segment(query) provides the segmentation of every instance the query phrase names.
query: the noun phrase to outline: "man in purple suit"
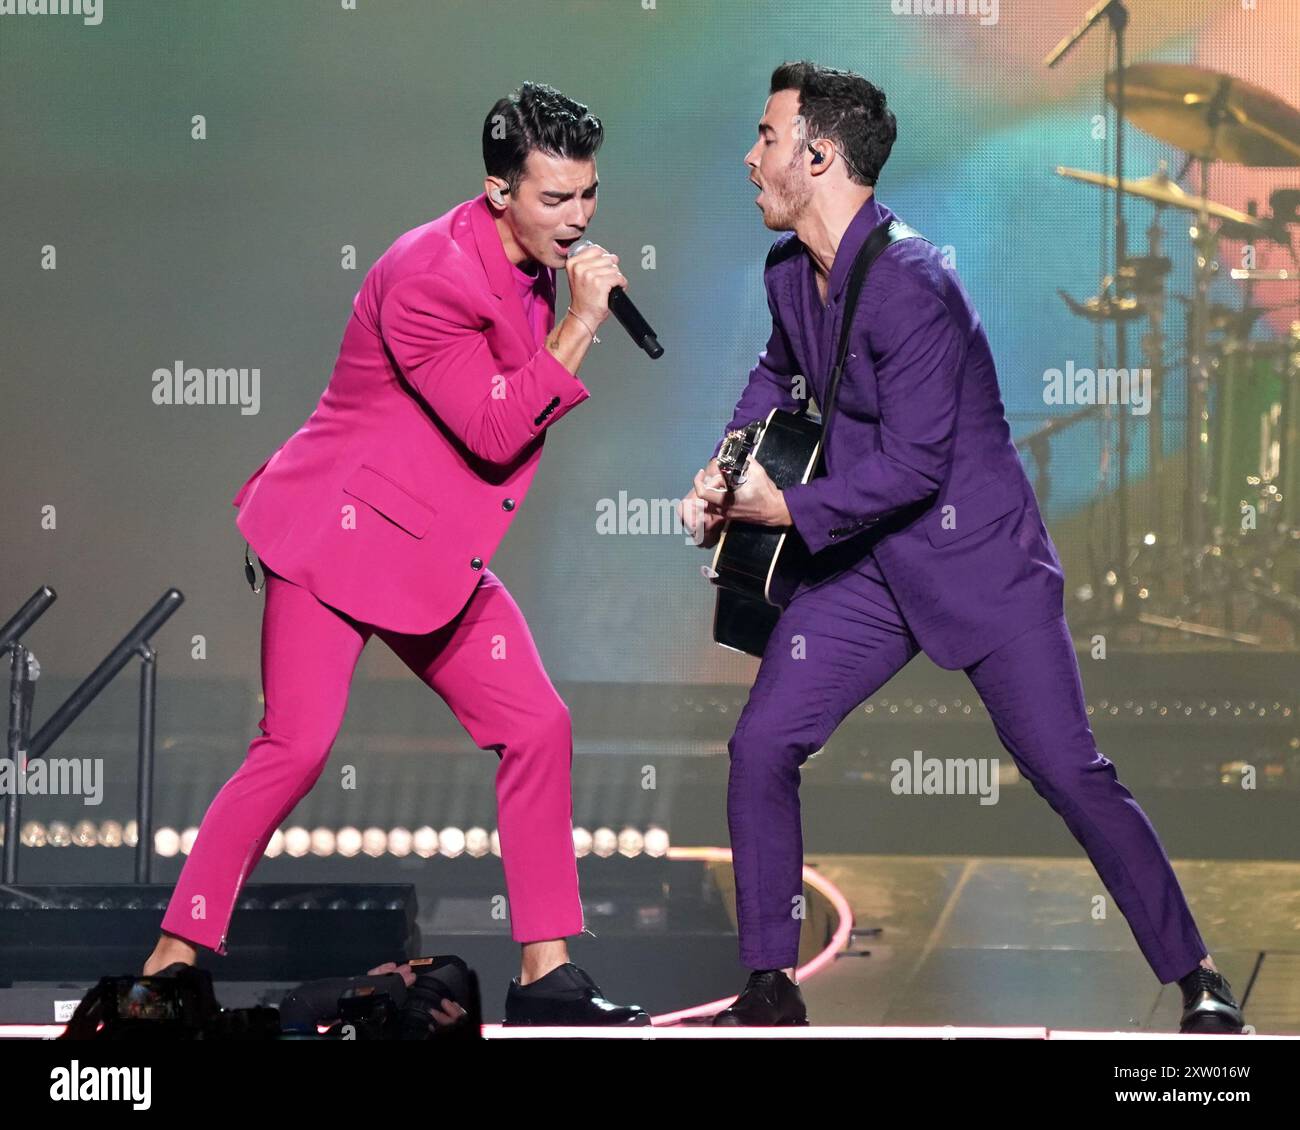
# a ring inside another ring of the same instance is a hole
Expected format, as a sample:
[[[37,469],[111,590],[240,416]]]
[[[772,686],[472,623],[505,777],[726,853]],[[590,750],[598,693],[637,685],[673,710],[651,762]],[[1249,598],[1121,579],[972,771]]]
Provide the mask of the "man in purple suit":
[[[821,477],[782,490],[753,462],[745,483],[729,493],[714,461],[698,474],[681,513],[702,546],[714,544],[726,518],[796,529],[814,562],[776,624],[732,739],[728,803],[742,963],[753,970],[745,990],[714,1022],[732,1025],[807,1024],[806,1009],[794,976],[800,929],[802,842],[798,791],[802,761],[823,746],[841,721],[922,650],[944,669],[964,669],[988,709],[1003,746],[1084,847],[1159,980],[1183,989],[1183,1031],[1241,1031],[1242,1011],[1209,955],[1154,828],[1093,741],[1077,661],[1063,611],[1063,572],[1009,433],[988,339],[968,295],[938,249],[915,237],[888,245],[870,269],[858,303]],[[809,390],[821,405],[846,306],[846,285],[854,259],[872,231],[895,218],[873,189],[897,132],[883,92],[859,75],[800,61],[776,68],[755,144],[745,157],[767,228],[785,232],[768,254],[764,281],[774,326],[727,430],[765,418],[772,408],[802,411]]]

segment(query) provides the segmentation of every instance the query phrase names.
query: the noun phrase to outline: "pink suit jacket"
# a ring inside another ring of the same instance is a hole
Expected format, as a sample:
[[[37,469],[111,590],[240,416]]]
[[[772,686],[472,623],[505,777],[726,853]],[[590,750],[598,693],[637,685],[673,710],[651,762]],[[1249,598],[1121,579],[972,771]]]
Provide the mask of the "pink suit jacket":
[[[262,561],[324,602],[367,624],[422,635],[450,621],[465,604],[526,496],[542,452],[546,429],[591,395],[584,385],[533,338],[511,269],[483,194],[402,235],[371,268],[357,294],[330,380],[311,416],[243,485],[234,498],[238,527]]]

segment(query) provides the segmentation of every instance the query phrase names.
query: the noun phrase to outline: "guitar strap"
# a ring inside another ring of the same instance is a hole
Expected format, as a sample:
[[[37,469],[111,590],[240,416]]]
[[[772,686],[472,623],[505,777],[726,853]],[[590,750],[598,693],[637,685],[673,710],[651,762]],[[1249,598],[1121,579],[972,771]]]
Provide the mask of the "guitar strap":
[[[847,295],[835,364],[831,372],[826,404],[822,414],[819,455],[819,466],[824,469],[825,456],[830,425],[833,417],[837,392],[848,349],[850,333],[860,294],[869,269],[881,252],[894,243],[904,239],[924,237],[901,221],[893,220],[874,229],[863,244],[853,264],[847,286]]]

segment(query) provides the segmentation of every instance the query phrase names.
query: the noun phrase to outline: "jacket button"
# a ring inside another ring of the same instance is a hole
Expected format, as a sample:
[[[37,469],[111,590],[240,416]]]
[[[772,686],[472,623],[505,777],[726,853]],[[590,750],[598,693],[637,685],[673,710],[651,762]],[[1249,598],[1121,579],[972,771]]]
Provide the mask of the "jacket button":
[[[505,498],[502,503],[502,508],[507,511],[512,511],[515,506],[515,501],[510,498]]]
[[[475,557],[471,560],[470,565],[471,569],[478,570],[482,568],[483,564],[482,558]]]

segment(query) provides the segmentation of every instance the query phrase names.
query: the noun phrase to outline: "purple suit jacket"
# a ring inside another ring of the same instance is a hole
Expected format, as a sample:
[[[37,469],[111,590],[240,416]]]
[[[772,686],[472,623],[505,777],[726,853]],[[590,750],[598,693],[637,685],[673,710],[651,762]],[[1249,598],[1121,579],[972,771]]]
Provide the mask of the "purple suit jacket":
[[[934,245],[913,238],[889,246],[874,262],[860,296],[828,445],[825,476],[783,491],[795,527],[813,554],[813,568],[794,594],[831,582],[873,552],[914,636],[927,654],[942,668],[964,668],[1030,627],[1063,614],[1063,571],[1009,432],[990,346],[978,315],[954,272]],[[838,341],[848,275],[854,258],[872,229],[896,217],[872,195],[855,216],[835,253],[820,339],[811,309],[819,302],[810,258],[793,232],[775,241],[763,276],[774,327],[727,428],[740,428],[777,407],[802,412],[808,401],[796,398],[793,378],[802,374],[820,406]]]

